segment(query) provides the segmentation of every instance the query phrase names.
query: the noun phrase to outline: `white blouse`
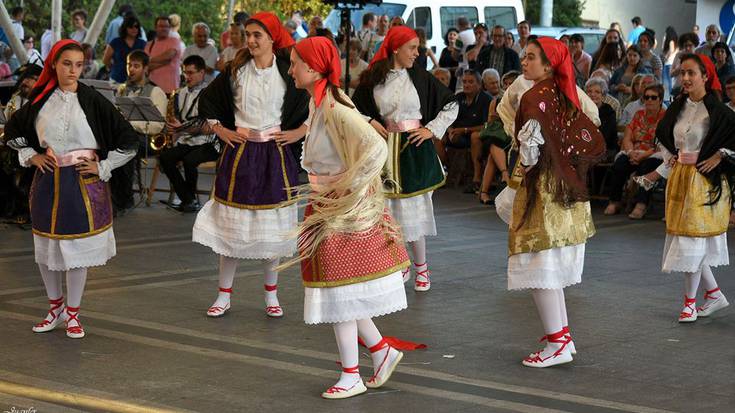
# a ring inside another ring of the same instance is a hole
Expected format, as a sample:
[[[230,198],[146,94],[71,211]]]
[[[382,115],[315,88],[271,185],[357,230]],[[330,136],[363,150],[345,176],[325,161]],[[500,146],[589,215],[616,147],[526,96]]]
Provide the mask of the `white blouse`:
[[[256,68],[254,58],[238,70],[237,74],[233,79],[232,89],[235,102],[235,126],[256,130],[264,130],[280,125],[282,108],[287,85],[281,76],[274,55],[273,64],[269,67],[261,69]]]
[[[75,150],[88,149],[100,149],[89,125],[85,114],[79,103],[76,93],[63,91],[57,87],[41,109],[35,121],[35,126],[41,148],[50,148],[57,154],[62,155]],[[98,165],[100,179],[106,181],[110,179],[112,170],[126,163],[135,156],[136,150],[121,151],[117,150],[109,152],[107,159],[100,161]],[[37,154],[33,148],[29,147],[17,148],[21,165],[29,166],[29,159]]]
[[[416,89],[406,69],[390,70],[384,83],[374,87],[373,94],[382,119],[396,122],[421,119],[421,103]],[[439,114],[425,125],[436,137],[441,138],[457,116],[459,108],[457,102],[451,102],[445,106]]]
[[[703,101],[695,102],[687,98],[687,100],[678,118],[673,130],[675,146],[681,151],[688,152],[699,152],[703,142],[709,130],[709,114]],[[664,162],[657,168],[657,172],[664,178],[668,178],[671,168],[668,163],[672,155],[666,148],[662,147]]]
[[[322,107],[315,108],[313,98],[310,102],[310,113],[309,117],[305,123],[308,128],[307,136],[304,142],[303,147],[301,165],[308,173],[321,176],[328,175],[333,176],[342,173],[346,168],[335,147],[327,129],[326,124],[323,119],[323,112]]]

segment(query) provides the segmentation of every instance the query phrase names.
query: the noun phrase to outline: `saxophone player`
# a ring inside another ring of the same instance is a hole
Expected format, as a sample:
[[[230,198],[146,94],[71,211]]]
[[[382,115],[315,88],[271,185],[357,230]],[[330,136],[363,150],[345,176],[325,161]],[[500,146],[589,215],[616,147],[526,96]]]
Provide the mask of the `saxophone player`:
[[[28,199],[34,172],[31,168],[24,168],[19,164],[18,157],[14,151],[5,146],[3,142],[0,146],[0,190],[0,215],[9,218],[14,222],[21,225],[29,222],[30,218]],[[36,64],[30,63],[19,68],[15,74],[19,76],[15,86],[15,92],[3,111],[7,120],[28,101],[28,97],[33,86],[40,76],[42,68]]]
[[[138,156],[123,166],[113,170],[110,182],[112,200],[116,213],[120,214],[134,205],[134,196],[133,187],[136,162],[140,162],[140,158],[145,152],[145,147],[148,143],[148,137],[161,132],[164,127],[164,122],[131,121],[131,124],[138,134],[139,141]],[[117,96],[132,97],[149,97],[160,113],[165,117],[168,99],[163,90],[148,79],[147,73],[149,62],[149,56],[141,50],[134,50],[127,55],[126,67],[128,76],[127,81],[118,87]]]
[[[159,160],[163,171],[168,178],[181,202],[177,209],[183,212],[195,212],[201,209],[196,197],[198,173],[197,167],[202,163],[216,160],[219,156],[219,142],[209,129],[208,123],[204,122],[195,123],[194,128],[181,126],[190,123],[198,118],[198,107],[199,94],[205,87],[206,64],[202,57],[193,55],[186,58],[183,63],[186,85],[178,89],[174,98],[174,119],[167,118],[167,130],[174,131],[174,145],[163,149],[160,153]],[[177,167],[178,162],[183,163],[184,177]]]

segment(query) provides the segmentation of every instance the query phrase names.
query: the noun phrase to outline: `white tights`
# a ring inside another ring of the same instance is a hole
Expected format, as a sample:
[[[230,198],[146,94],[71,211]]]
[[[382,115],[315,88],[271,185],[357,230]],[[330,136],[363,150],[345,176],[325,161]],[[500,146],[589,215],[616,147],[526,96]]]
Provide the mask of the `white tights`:
[[[333,326],[342,365],[343,368],[350,368],[358,366],[359,362],[358,339],[357,341],[358,334],[367,346],[371,347],[377,344],[382,340],[382,336],[377,328],[371,319],[360,320],[335,323]],[[348,373],[342,372],[340,379],[335,386],[339,387],[348,388],[354,385],[360,378],[359,373]],[[386,348],[372,354],[374,368],[377,369],[384,358],[385,354],[390,348]]]
[[[718,285],[710,267],[707,265],[703,265],[699,271],[691,273],[685,273],[685,293],[688,298],[696,298],[698,289],[701,282],[705,290],[711,290],[716,289]]]
[[[223,289],[228,289],[232,288],[233,282],[239,259],[220,255],[219,278],[219,287]],[[276,286],[278,282],[278,272],[275,270],[281,260],[277,258],[270,260],[263,260],[264,270],[264,284],[268,286]],[[219,291],[217,299],[213,306],[225,307],[226,304],[230,302],[231,293]],[[265,292],[266,306],[278,306],[277,290],[275,290]]]

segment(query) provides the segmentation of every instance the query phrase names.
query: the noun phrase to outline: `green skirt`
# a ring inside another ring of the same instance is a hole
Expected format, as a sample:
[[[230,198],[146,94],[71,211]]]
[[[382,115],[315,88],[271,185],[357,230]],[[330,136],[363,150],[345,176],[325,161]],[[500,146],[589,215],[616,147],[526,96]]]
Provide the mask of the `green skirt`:
[[[388,138],[389,155],[384,170],[384,180],[387,198],[407,198],[417,196],[434,190],[445,184],[445,175],[440,161],[433,144],[429,139],[418,146],[408,143],[409,132],[401,133],[389,133]]]

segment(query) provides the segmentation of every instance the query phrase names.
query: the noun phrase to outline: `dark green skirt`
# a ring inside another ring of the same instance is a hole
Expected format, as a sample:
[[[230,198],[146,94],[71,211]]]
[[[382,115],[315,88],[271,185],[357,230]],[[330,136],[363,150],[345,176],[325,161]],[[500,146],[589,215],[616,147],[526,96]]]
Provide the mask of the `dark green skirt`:
[[[407,198],[417,196],[434,190],[445,183],[445,175],[440,161],[432,141],[428,139],[418,146],[408,143],[409,132],[389,133],[388,142],[389,153],[384,172],[384,179],[386,190],[386,197],[391,198]]]

